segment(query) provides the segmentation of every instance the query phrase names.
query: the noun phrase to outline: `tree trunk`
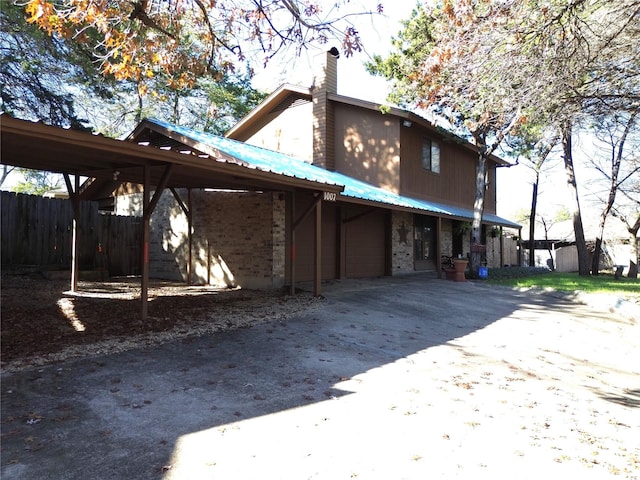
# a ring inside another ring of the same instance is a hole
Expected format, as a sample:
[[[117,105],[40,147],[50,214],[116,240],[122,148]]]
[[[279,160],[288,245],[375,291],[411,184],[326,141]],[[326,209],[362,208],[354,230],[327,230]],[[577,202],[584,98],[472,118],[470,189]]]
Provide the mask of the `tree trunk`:
[[[595,239],[594,252],[591,261],[591,275],[599,275],[600,258],[602,250],[602,239],[603,237],[601,233],[600,236]]]
[[[629,278],[637,278],[638,274],[638,262],[637,260],[639,255],[637,239],[637,232],[630,237],[631,243],[631,253],[629,265],[629,270],[627,276]]]
[[[628,229],[630,236],[631,253],[629,267],[628,278],[637,278],[638,274],[638,260],[639,256],[637,236],[638,232],[640,229],[640,217],[639,215],[633,226]]]
[[[136,91],[137,92],[137,96],[138,104],[135,115],[135,123],[138,124],[142,121],[143,113],[143,96],[140,91],[140,84],[138,84],[138,87]]]
[[[485,152],[485,148],[480,148],[479,158],[476,167],[476,190],[474,204],[473,218],[471,234],[471,244],[478,244],[482,242],[482,219],[484,208],[484,201],[486,185],[486,168],[487,156]],[[472,277],[476,279],[482,260],[482,252],[475,249],[471,248],[469,269]]]
[[[578,193],[572,154],[572,138],[571,125],[564,125],[562,129],[563,157],[565,169],[567,176],[567,185],[570,191],[570,195],[572,204],[570,210],[572,214],[575,240],[578,258],[578,272],[580,276],[589,276],[590,267],[589,257],[585,238],[579,202]]]
[[[555,264],[553,256],[552,249],[548,246],[550,245],[548,233],[548,229],[546,221],[543,216],[543,218],[541,219],[544,230],[544,237],[547,245],[547,249],[549,256],[549,265],[551,270],[555,272]]]
[[[533,184],[533,189],[532,193],[531,206],[529,226],[529,267],[535,267],[535,227],[537,204],[538,193],[539,179],[539,174],[536,174],[536,178]]]
[[[7,165],[2,165],[2,172],[0,180],[0,186],[2,185],[8,176],[14,169],[16,167],[11,167]]]
[[[599,229],[599,238],[596,239],[596,243],[593,260],[592,261],[592,275],[598,275],[599,271],[599,260],[601,251],[601,247],[604,236],[605,223],[614,205],[617,193],[618,185],[618,180],[622,158],[623,147],[626,134],[625,135],[620,143],[618,154],[613,156],[612,168],[609,191],[607,202],[601,214]]]

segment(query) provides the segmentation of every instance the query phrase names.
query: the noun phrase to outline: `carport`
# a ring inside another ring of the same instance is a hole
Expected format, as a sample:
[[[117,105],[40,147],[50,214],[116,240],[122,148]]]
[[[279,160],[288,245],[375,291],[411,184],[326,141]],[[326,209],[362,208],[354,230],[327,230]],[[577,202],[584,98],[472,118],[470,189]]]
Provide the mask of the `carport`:
[[[148,312],[149,261],[149,221],[163,190],[169,188],[190,220],[191,203],[189,195],[186,202],[177,194],[177,189],[229,189],[285,192],[292,197],[296,191],[310,192],[317,200],[312,207],[289,225],[291,237],[302,218],[315,212],[314,296],[321,295],[321,208],[323,199],[340,193],[344,187],[332,183],[306,179],[255,167],[233,158],[218,158],[178,144],[156,147],[149,143],[136,143],[108,138],[86,132],[64,129],[17,119],[3,113],[0,124],[2,164],[63,174],[74,212],[71,281],[71,291],[77,291],[78,264],[75,252],[77,239],[76,218],[80,201],[89,198],[97,190],[115,189],[119,184],[128,182],[143,185],[143,214],[141,300],[141,316],[146,319]],[[89,177],[89,181],[81,188],[80,177]],[[191,228],[189,228],[189,250],[191,250]],[[291,289],[295,288],[293,275],[291,275]],[[187,268],[191,268],[191,252]],[[295,258],[292,254],[292,266]]]

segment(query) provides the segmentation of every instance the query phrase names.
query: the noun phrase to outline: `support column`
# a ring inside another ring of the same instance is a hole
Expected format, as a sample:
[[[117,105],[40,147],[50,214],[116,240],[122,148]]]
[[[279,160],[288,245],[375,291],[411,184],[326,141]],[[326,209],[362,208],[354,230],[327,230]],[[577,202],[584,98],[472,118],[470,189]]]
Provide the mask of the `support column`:
[[[150,166],[145,164],[144,169],[143,198],[143,232],[142,241],[143,245],[142,252],[142,268],[141,291],[141,316],[143,320],[147,318],[148,314],[148,297],[149,275],[149,253],[150,231]]]
[[[72,204],[73,217],[72,224],[72,240],[71,263],[71,272],[70,289],[72,293],[77,291],[79,265],[78,250],[79,245],[78,232],[78,225],[80,205],[79,194],[79,175],[74,176],[75,189],[71,184],[69,174],[65,173],[63,175]]]
[[[316,202],[315,215],[315,242],[314,265],[314,296],[319,297],[321,294],[322,266],[322,199]]]
[[[192,190],[190,187],[188,190],[188,217],[188,262],[187,269],[188,281],[188,285],[192,285],[192,255],[193,247],[192,243],[193,230],[192,226],[193,222],[192,207]]]
[[[504,266],[504,245],[503,228],[504,227],[500,226],[499,240],[500,256],[499,263],[498,267],[501,268]]]
[[[289,271],[290,285],[290,294],[293,295],[295,294],[295,279],[296,257],[295,228],[295,190],[289,194],[290,202],[290,238],[289,265],[290,273]]]
[[[436,221],[436,265],[438,278],[443,278],[442,261],[442,218],[437,216]]]

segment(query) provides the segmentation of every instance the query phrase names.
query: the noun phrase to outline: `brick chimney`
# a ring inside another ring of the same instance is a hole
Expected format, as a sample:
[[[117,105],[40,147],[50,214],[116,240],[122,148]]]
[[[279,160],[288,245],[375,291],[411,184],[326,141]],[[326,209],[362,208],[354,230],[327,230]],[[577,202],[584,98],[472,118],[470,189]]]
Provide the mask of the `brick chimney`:
[[[339,56],[338,50],[334,47],[327,51],[317,56],[312,91],[313,113],[313,164],[328,170],[335,170],[335,127],[333,106],[328,99],[328,94],[337,94],[337,60]]]

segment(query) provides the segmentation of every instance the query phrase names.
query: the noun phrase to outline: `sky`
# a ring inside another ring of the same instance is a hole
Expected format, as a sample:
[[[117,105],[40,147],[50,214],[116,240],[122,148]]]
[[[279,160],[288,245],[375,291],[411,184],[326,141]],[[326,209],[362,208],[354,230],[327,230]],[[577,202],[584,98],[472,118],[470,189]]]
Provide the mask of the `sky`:
[[[381,103],[385,102],[390,88],[384,79],[372,76],[365,70],[364,63],[370,59],[372,55],[389,53],[391,46],[391,37],[397,35],[401,28],[401,21],[408,18],[416,3],[410,0],[396,0],[394,4],[389,0],[380,0],[385,8],[382,15],[360,16],[353,20],[362,40],[364,51],[347,58],[342,54],[338,60],[338,94]],[[269,92],[274,90],[284,83],[306,86],[310,86],[312,82],[312,67],[316,56],[326,51],[334,45],[342,51],[337,40],[326,45],[319,45],[312,49],[301,52],[300,56],[288,55],[286,62],[270,64],[265,70],[256,70],[257,74],[252,83],[254,87]],[[377,1],[352,2],[348,11],[363,11],[376,5]]]

